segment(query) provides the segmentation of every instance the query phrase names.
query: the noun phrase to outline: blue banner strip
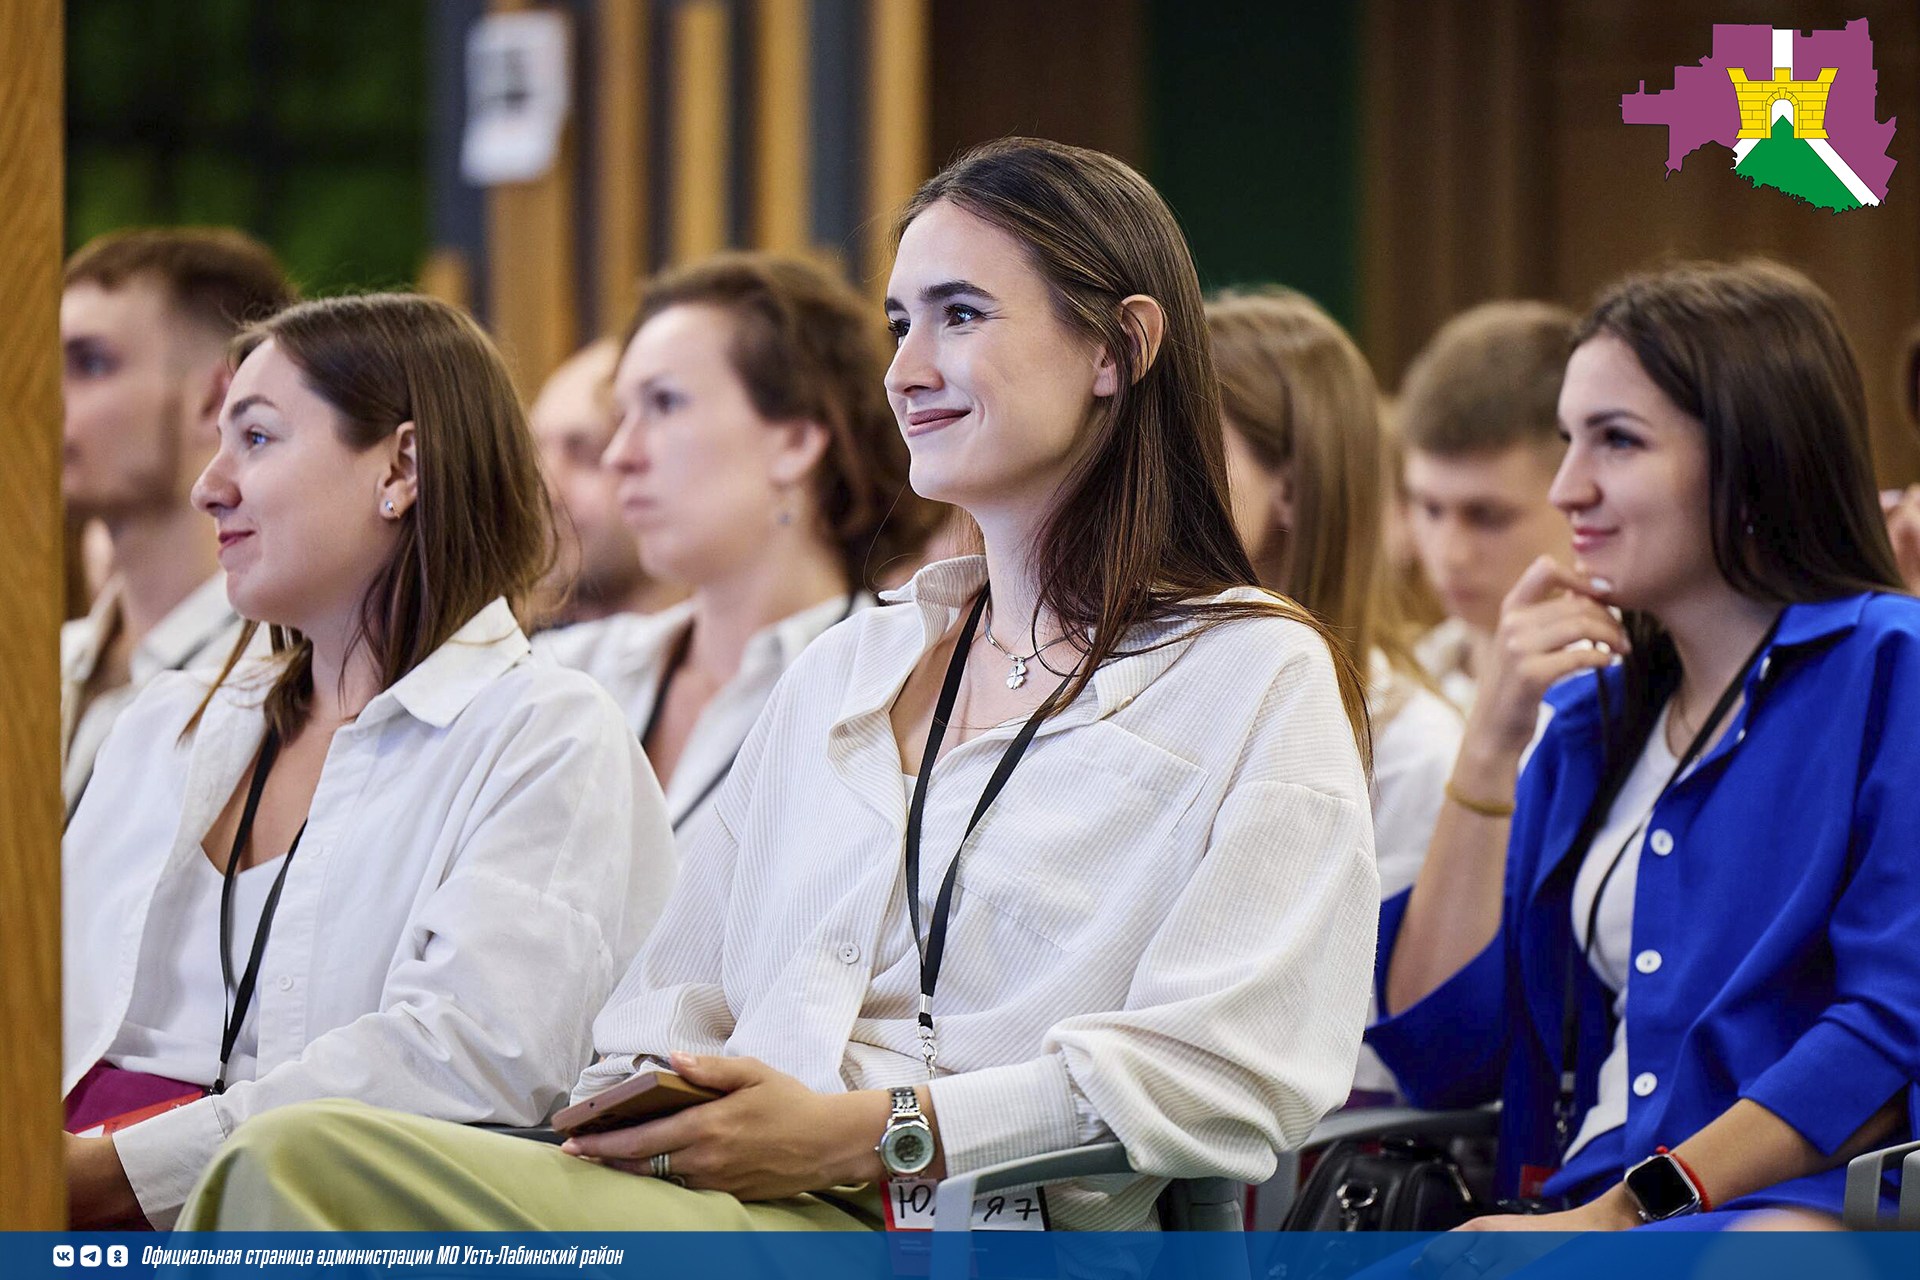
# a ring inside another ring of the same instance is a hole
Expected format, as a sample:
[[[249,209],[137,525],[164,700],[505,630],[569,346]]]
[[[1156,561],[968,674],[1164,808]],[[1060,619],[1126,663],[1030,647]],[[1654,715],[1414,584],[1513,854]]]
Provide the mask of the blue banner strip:
[[[930,1233],[581,1233],[550,1235],[463,1233],[0,1233],[0,1275],[9,1280],[142,1280],[154,1276],[234,1280],[304,1276],[453,1277],[631,1277],[637,1280],[823,1280],[900,1277],[934,1280],[1080,1280],[1108,1276],[1150,1280],[1491,1280],[1511,1275],[1569,1280],[1911,1280],[1920,1275],[1920,1235],[1896,1233],[1722,1232],[1561,1235],[1528,1233],[1463,1235],[1323,1234],[980,1233],[934,1236]]]

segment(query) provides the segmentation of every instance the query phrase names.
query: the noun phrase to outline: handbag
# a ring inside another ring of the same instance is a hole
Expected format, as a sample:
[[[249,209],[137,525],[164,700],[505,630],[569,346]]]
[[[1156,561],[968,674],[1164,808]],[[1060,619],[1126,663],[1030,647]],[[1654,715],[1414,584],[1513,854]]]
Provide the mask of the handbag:
[[[1471,1186],[1491,1170],[1472,1158],[1479,1153],[1464,1149],[1458,1154],[1419,1138],[1390,1134],[1374,1140],[1343,1140],[1328,1147],[1307,1179],[1285,1221],[1283,1231],[1445,1231],[1494,1210]]]

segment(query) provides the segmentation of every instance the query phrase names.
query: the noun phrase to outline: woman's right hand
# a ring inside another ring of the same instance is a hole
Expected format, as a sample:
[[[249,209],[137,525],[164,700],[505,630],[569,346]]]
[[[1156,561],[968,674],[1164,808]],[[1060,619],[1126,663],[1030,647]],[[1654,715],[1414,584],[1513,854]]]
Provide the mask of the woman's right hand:
[[[1630,647],[1624,628],[1605,605],[1604,584],[1583,575],[1543,555],[1527,569],[1504,600],[1491,652],[1490,670],[1481,672],[1465,744],[1486,756],[1517,759],[1535,735],[1540,704],[1549,686],[1578,671],[1604,667]]]

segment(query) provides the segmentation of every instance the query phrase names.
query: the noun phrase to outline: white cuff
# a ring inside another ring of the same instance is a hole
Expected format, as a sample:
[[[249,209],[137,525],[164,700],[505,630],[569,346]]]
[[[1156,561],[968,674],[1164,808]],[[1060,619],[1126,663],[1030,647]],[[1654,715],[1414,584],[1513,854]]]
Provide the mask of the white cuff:
[[[117,1156],[147,1220],[157,1231],[170,1229],[198,1179],[227,1135],[210,1096],[155,1116],[111,1135]]]
[[[1064,1059],[1056,1053],[1033,1060],[942,1077],[928,1084],[947,1174],[963,1173],[1013,1159],[1076,1147],[1080,1123]]]

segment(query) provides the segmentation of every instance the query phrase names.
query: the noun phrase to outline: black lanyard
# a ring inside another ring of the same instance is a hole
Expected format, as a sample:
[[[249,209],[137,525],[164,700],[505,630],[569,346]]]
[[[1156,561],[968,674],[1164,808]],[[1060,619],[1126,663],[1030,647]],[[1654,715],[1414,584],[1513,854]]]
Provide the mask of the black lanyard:
[[[667,696],[673,681],[680,671],[689,653],[692,631],[690,626],[677,640],[668,657],[648,720],[639,736],[644,751],[653,734],[667,702]],[[671,823],[671,829],[676,833],[724,781],[736,763],[744,746],[744,740],[729,757],[725,763],[703,786],[693,799]],[[845,621],[856,608],[859,592],[849,592],[844,609],[832,625]]]
[[[940,886],[924,944],[921,939],[918,898],[921,832],[930,776],[954,706],[973,640],[988,598],[984,589],[977,599],[957,642],[928,731],[909,810],[905,840],[906,895],[915,942],[921,953],[921,995],[918,1018],[922,1054],[932,1078],[937,1050],[932,1012],[932,1001],[943,957],[960,857],[957,849]],[[1004,751],[967,824],[961,847],[1000,793],[1067,683],[1063,681],[1033,712]]]
[[[220,961],[225,988],[231,1002],[223,1027],[218,1070],[210,1092],[217,1095],[224,1092],[229,1061],[252,1000],[268,936],[289,868],[307,823],[303,822],[286,854],[261,912],[248,962],[236,987],[231,961],[232,899],[243,852],[251,833],[266,781],[280,748],[278,733],[270,728],[263,742],[223,878],[220,912]]]
[[[1590,966],[1596,938],[1600,905],[1611,879],[1648,820],[1643,819],[1616,851],[1601,878],[1587,916],[1586,942],[1577,950],[1570,944],[1563,1001],[1562,1054],[1559,1090],[1554,1109],[1558,1154],[1562,1159],[1569,1144],[1578,1075],[1579,1021],[1577,1005],[1578,974],[1582,965]],[[1750,671],[1774,638],[1782,615],[1777,615],[1750,655],[1735,674],[1680,757],[1649,811],[1648,817],[1708,746],[1716,729],[1735,703]],[[1590,805],[1571,848],[1586,850],[1597,836],[1632,769],[1624,759]]]

